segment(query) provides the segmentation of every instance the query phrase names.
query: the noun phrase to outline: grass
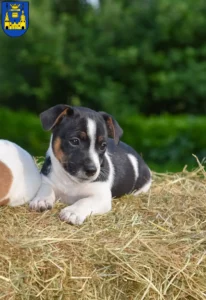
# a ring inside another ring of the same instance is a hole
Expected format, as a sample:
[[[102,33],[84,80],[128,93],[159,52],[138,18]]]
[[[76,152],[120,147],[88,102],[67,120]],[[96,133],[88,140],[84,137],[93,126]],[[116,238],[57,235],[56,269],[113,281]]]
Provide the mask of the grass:
[[[0,299],[39,299],[92,300],[96,299],[101,300],[147,300],[180,300],[206,299],[206,173],[200,163],[198,168],[191,172],[184,170],[180,173],[172,174],[153,174],[154,181],[150,193],[136,197],[131,195],[113,200],[113,210],[106,215],[90,217],[83,225],[78,227],[69,225],[60,221],[58,217],[59,212],[63,205],[57,202],[53,210],[43,213],[29,212],[28,207],[24,206],[15,208],[7,207],[0,207]]]

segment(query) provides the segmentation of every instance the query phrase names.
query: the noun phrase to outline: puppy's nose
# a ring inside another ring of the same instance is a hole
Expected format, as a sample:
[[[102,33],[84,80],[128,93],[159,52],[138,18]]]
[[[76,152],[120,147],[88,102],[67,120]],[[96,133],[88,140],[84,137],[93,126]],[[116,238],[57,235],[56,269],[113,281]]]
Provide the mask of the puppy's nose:
[[[96,173],[97,169],[95,165],[93,164],[89,164],[85,166],[85,172],[88,177],[91,176],[92,176]]]

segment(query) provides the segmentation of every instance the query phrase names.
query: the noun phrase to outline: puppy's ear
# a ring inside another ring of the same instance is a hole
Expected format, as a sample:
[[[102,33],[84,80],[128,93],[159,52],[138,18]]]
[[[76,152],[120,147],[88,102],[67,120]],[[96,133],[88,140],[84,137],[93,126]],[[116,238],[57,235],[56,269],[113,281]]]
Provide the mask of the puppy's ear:
[[[67,105],[60,104],[53,107],[52,107],[45,111],[40,114],[40,118],[42,125],[43,129],[47,131],[51,130],[56,125],[60,122],[65,115],[72,115],[73,113],[73,108]]]
[[[117,144],[118,144],[121,137],[123,133],[123,132],[122,128],[121,128],[116,120],[110,115],[104,112],[99,112],[102,116],[104,119],[106,123],[109,137],[112,137],[114,140],[116,145]]]

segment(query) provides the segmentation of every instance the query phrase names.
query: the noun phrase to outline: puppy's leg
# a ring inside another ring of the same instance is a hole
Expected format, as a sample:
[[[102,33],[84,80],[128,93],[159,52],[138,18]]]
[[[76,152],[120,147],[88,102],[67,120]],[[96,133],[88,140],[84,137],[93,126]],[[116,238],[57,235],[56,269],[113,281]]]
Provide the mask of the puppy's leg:
[[[150,178],[149,181],[143,185],[143,187],[136,191],[134,191],[134,194],[135,196],[140,194],[141,193],[147,193],[149,190],[151,186],[152,182],[152,181]]]
[[[44,180],[44,176],[42,176],[42,183],[40,188],[38,192],[34,198],[30,201],[29,206],[31,210],[42,211],[50,209],[53,207],[55,200],[55,194],[53,189],[51,185]]]
[[[79,200],[72,205],[65,208],[61,210],[60,215],[60,219],[69,223],[79,225],[83,223],[86,218],[92,214],[103,214],[111,210],[112,203],[111,205],[112,199],[111,192],[109,189],[107,192],[102,195],[98,194],[85,198]]]

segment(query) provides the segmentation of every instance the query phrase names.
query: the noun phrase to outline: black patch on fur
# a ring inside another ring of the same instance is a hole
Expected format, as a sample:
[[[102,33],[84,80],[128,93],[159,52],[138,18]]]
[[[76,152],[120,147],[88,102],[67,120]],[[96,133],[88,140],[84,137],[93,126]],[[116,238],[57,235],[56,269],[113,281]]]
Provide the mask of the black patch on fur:
[[[104,156],[102,160],[102,162],[99,175],[97,179],[93,182],[103,182],[107,181],[109,174],[110,170],[109,168],[109,164],[107,158]]]
[[[108,145],[107,149],[108,153],[113,165],[115,174],[114,176],[114,180],[112,188],[112,197],[120,197],[125,194],[128,194],[135,190],[139,190],[145,184],[149,181],[151,175],[148,167],[140,155],[132,148],[126,144],[121,142],[116,146],[113,139],[108,139]],[[109,164],[105,156],[103,159],[103,163],[101,166],[100,174],[96,181],[107,181],[110,172],[109,168]],[[131,154],[136,157],[138,162],[138,166],[139,176],[135,182],[135,173],[132,165],[129,159],[127,154]]]
[[[42,167],[41,172],[43,175],[47,176],[51,171],[51,169],[52,165],[51,160],[49,156],[47,157],[46,158]]]
[[[101,151],[100,146],[103,141],[107,141],[107,132],[106,125],[102,116],[98,113],[94,111],[87,108],[80,107],[76,108],[72,108],[74,112],[73,115],[64,117],[59,125],[55,126],[53,130],[52,148],[58,136],[61,140],[61,149],[64,154],[64,162],[62,162],[62,166],[67,172],[73,176],[77,176],[78,172],[84,173],[87,168],[92,162],[90,156],[89,150],[90,144],[90,140],[88,136],[82,138],[81,132],[87,132],[87,122],[88,118],[92,119],[96,124],[97,128],[96,137],[102,136],[103,138],[100,142],[96,139],[95,149],[99,157],[100,165],[103,161],[103,158],[105,151]],[[77,137],[80,141],[81,145],[76,147],[70,144],[70,140]],[[81,180],[85,180],[87,178],[83,178],[77,177]]]
[[[115,172],[115,176],[113,185],[112,190],[112,197],[119,197],[125,194],[129,194],[134,190],[138,190],[146,183],[147,183],[150,178],[150,172],[148,167],[140,155],[132,148],[128,145],[122,142],[120,142],[118,146],[115,146],[113,140],[110,140],[110,144],[109,151],[112,155],[112,162],[114,166]],[[127,154],[132,154],[137,159],[138,163],[138,168],[139,176],[135,183],[135,173],[132,165],[129,159]]]

